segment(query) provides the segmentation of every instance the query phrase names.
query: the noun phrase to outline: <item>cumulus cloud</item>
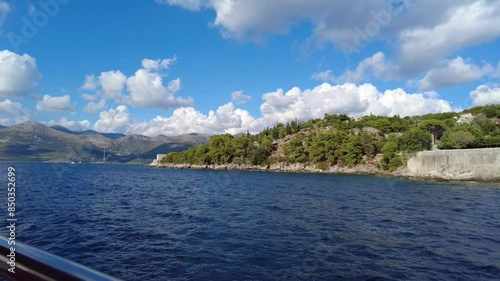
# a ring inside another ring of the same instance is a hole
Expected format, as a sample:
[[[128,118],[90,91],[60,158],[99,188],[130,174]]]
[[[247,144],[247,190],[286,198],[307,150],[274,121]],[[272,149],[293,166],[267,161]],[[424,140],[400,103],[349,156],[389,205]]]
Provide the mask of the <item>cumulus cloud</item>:
[[[96,95],[93,95],[85,93],[86,94],[82,94],[82,98],[85,100],[90,101],[94,101],[98,98],[97,97]]]
[[[81,86],[80,89],[85,90],[93,90],[97,89],[98,86],[98,82],[95,76],[93,75],[86,75],[84,85]]]
[[[101,112],[99,116],[99,120],[97,120],[93,127],[96,130],[100,132],[112,133],[117,132],[127,132],[129,127],[132,123],[130,117],[130,113],[128,107],[124,105],[120,105],[115,109],[109,109],[111,110]]]
[[[478,106],[486,105],[491,104],[500,104],[500,87],[492,87],[485,85],[481,85],[471,92],[470,95],[473,100],[473,105]]]
[[[216,11],[216,16],[212,24],[220,29],[223,36],[234,38],[245,41],[255,41],[262,40],[267,34],[282,34],[287,32],[295,25],[305,22],[311,23],[314,27],[311,36],[314,40],[331,42],[338,45],[346,42],[352,44],[357,36],[357,29],[362,29],[363,33],[374,22],[380,28],[388,25],[397,14],[412,4],[412,1],[404,0],[376,0],[370,1],[361,6],[351,1],[331,1],[327,0],[289,1],[284,6],[281,0],[263,0],[243,1],[221,0],[193,0],[189,1],[171,0],[157,0],[158,3],[180,6],[192,10],[198,10],[204,7]]]
[[[99,76],[99,83],[102,89],[102,93],[101,94],[103,98],[107,99],[111,99],[118,100],[122,99],[122,94],[127,78],[122,72],[118,71],[110,71],[104,72]]]
[[[164,83],[164,73],[176,60],[175,56],[171,58],[159,60],[142,59],[142,68],[138,69],[134,75],[128,77],[118,70],[103,72],[97,77],[93,75],[87,75],[82,90],[95,90],[95,95],[85,94],[81,97],[89,101],[93,101],[100,97],[106,100],[110,99],[121,105],[127,105],[143,107],[156,107],[165,109],[174,108],[185,106],[190,106],[194,103],[192,98],[184,98],[175,96],[177,92],[181,89],[181,79],[177,78],[168,82],[166,86]],[[95,108],[99,103],[88,103],[88,106]]]
[[[279,122],[288,122],[296,118],[303,120],[307,120],[313,118],[322,118],[325,113],[347,114],[353,116],[360,116],[372,114],[390,116],[394,115],[407,116],[431,113],[451,111],[452,109],[451,105],[446,101],[436,98],[436,96],[422,93],[410,94],[401,89],[389,90],[382,93],[378,91],[376,87],[371,84],[356,85],[351,83],[339,85],[332,85],[328,83],[324,83],[314,88],[302,91],[298,88],[293,88],[286,93],[281,89],[263,96],[264,102],[261,106],[262,120],[257,120],[267,125]]]
[[[130,130],[143,134],[153,136],[162,134],[167,135],[176,135],[195,132],[205,134],[214,134],[227,133],[234,134],[251,130],[254,125],[254,118],[245,110],[235,108],[231,102],[221,106],[215,111],[211,111],[206,115],[197,110],[192,107],[177,108],[170,117],[166,117],[158,116],[150,121],[134,124]]]
[[[314,73],[311,75],[311,79],[327,82],[335,82],[336,78],[334,75],[332,70],[328,69],[323,71]]]
[[[157,69],[168,69],[176,60],[177,59],[175,55],[173,58],[170,58],[161,60],[159,59],[155,60],[147,59],[143,59],[142,64],[143,68],[146,69],[154,70]]]
[[[325,113],[332,114],[346,114],[352,116],[362,116],[372,114],[390,116],[397,115],[406,116],[453,111],[451,105],[446,101],[438,98],[436,92],[408,93],[401,89],[388,90],[381,92],[371,84],[356,85],[351,83],[339,85],[332,85],[328,83],[324,83],[314,88],[302,90],[296,87],[286,91],[282,89],[267,93],[262,96],[263,102],[260,108],[261,115],[255,118],[247,111],[236,107],[232,101],[205,114],[192,107],[183,107],[175,109],[171,117],[159,116],[148,121],[138,122],[132,118],[128,106],[119,106],[115,109],[101,112],[100,117],[93,128],[99,131],[129,133],[138,133],[152,136],[161,135],[176,135],[195,132],[204,134],[237,133],[249,131],[255,133],[268,126],[292,121],[296,119],[304,121],[314,118],[322,118]]]
[[[243,91],[236,91],[231,94],[232,101],[237,104],[243,104],[251,100],[251,96],[245,95],[244,95]]]
[[[5,99],[4,101],[0,102],[0,125],[12,125],[30,120],[31,118],[31,114],[29,110],[23,107],[21,103],[13,101],[9,99]]]
[[[0,112],[5,113],[14,114],[18,112],[23,110],[23,108],[22,104],[18,102],[14,102],[9,99],[3,100],[5,101],[0,102]]]
[[[295,25],[305,22],[311,23],[313,27],[312,38],[317,41],[325,41],[339,44],[346,41],[352,41],[356,34],[354,26],[364,28],[373,21],[382,26],[388,25],[394,15],[399,12],[403,6],[409,5],[412,1],[404,0],[394,0],[389,3],[385,0],[375,0],[367,2],[360,6],[350,1],[309,0],[288,1],[285,6],[281,0],[263,0],[243,1],[221,0],[192,0],[188,1],[174,0],[156,0],[162,4],[176,5],[194,11],[204,8],[212,9],[217,13],[212,25],[219,29],[224,37],[247,41],[259,42],[265,40],[265,36],[271,34],[285,34]],[[385,12],[383,18],[379,18],[381,13]]]
[[[87,130],[91,128],[91,124],[90,121],[86,120],[78,121],[71,121],[64,117],[60,119],[56,121],[57,120],[52,120],[47,124],[50,126],[59,125],[74,131],[82,131]]]
[[[91,101],[83,108],[83,112],[88,113],[94,113],[102,110],[106,107],[106,103],[105,99],[100,99],[100,101],[98,102]]]
[[[482,44],[499,37],[500,35],[500,2],[494,1],[479,0],[477,1],[455,1],[445,8],[440,5],[438,7],[443,9],[443,20],[432,24],[421,23],[407,28],[400,33],[399,38],[399,63],[401,67],[401,71],[408,73],[417,73],[426,69],[436,61],[439,61],[457,49]]]
[[[24,95],[31,93],[35,90],[41,77],[37,69],[36,60],[27,54],[21,55],[6,50],[0,51],[0,97],[10,97]]]
[[[339,83],[344,83],[348,82],[353,83],[357,83],[366,80],[372,76],[378,79],[385,80],[390,80],[394,73],[395,67],[391,62],[387,61],[384,52],[378,52],[371,57],[365,59],[359,63],[355,70],[346,70],[342,75],[338,76],[334,76],[332,71],[328,70],[318,73],[313,74],[312,78],[318,80],[334,82]]]
[[[175,97],[175,94],[181,89],[181,82],[180,78],[170,81],[166,87],[163,84],[163,79],[160,73],[150,71],[149,69],[139,69],[134,76],[129,77],[126,82],[127,88],[130,94],[130,104],[133,105],[143,107],[158,107],[166,109],[187,106],[191,106],[194,102],[192,98]]]
[[[57,97],[53,97],[49,95],[44,95],[42,100],[38,101],[37,100],[36,110],[40,112],[68,112],[73,110],[73,107],[71,103],[71,97],[68,95],[61,96]]]
[[[453,55],[458,50],[492,41],[500,36],[500,2],[485,0],[451,0],[429,1],[397,0],[378,0],[368,1],[362,5],[354,1],[308,0],[287,1],[285,6],[281,0],[263,0],[243,1],[221,0],[198,0],[192,1],[162,0],[157,3],[181,6],[190,10],[213,9],[216,15],[211,25],[219,29],[223,37],[259,43],[263,42],[268,35],[287,34],[294,26],[304,23],[312,25],[312,30],[304,44],[321,47],[326,44],[331,44],[347,54],[358,51],[373,41],[389,42],[395,54],[387,59],[392,67],[390,73],[382,72],[373,65],[365,62],[358,71],[353,71],[338,79],[349,82],[361,81],[361,72],[372,72],[375,77],[381,76],[387,79],[406,79],[435,67],[436,63]],[[337,81],[332,79],[324,79],[328,73],[324,72],[316,78],[325,81]]]
[[[462,57],[457,57],[456,59],[443,61],[439,66],[428,71],[424,78],[419,81],[419,87],[423,90],[429,90],[450,87],[474,81],[482,77],[487,74],[491,73],[495,70],[490,64],[486,64],[481,67],[469,61],[465,61]]]

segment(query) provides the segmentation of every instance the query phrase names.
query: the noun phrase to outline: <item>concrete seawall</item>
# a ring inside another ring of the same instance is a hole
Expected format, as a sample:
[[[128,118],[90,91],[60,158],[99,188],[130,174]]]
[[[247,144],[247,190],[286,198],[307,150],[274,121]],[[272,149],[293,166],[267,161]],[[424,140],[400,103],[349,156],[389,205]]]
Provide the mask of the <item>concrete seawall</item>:
[[[403,176],[407,176],[428,179],[459,180],[492,181],[500,181],[500,148],[486,148],[484,149],[443,150],[435,151],[427,151],[416,153],[418,154],[408,160],[407,167],[395,173]]]

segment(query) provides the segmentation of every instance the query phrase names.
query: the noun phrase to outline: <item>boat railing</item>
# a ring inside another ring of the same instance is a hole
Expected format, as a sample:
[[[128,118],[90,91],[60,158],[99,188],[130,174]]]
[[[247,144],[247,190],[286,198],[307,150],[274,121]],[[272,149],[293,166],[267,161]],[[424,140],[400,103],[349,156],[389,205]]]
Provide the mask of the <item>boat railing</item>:
[[[0,279],[3,277],[8,280],[19,281],[82,281],[109,281],[118,279],[111,277],[68,260],[19,242],[15,240],[15,245],[11,245],[12,243],[7,238],[0,236]]]

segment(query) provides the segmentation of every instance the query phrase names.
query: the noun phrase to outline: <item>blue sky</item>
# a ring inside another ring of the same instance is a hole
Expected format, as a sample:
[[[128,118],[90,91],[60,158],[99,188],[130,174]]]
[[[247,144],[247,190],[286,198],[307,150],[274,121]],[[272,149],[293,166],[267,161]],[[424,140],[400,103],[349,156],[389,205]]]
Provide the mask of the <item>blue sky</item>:
[[[303,0],[284,1],[274,0],[158,0],[102,1],[52,0],[0,0],[0,125],[13,125],[30,119],[50,125],[59,124],[75,130],[93,129],[109,132],[174,135],[193,132],[208,134],[235,133],[248,130],[255,132],[279,122],[322,117],[326,113],[344,113],[354,116],[369,114],[390,115],[410,115],[459,110],[476,105],[500,103],[500,4],[494,1],[446,0],[375,0],[368,3],[359,1]]]

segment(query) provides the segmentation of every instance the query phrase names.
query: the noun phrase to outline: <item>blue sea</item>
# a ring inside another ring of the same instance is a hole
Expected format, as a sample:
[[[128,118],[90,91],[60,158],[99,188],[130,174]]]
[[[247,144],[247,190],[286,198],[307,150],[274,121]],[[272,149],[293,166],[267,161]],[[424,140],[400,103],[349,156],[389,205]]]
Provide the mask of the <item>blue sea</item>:
[[[71,260],[123,280],[500,280],[500,184],[424,182],[371,176],[156,169],[138,165],[54,164],[15,163],[17,190],[17,240]],[[1,192],[2,202],[6,202],[7,163],[0,163],[0,179],[4,187]],[[7,228],[2,228],[1,235],[7,236]]]

